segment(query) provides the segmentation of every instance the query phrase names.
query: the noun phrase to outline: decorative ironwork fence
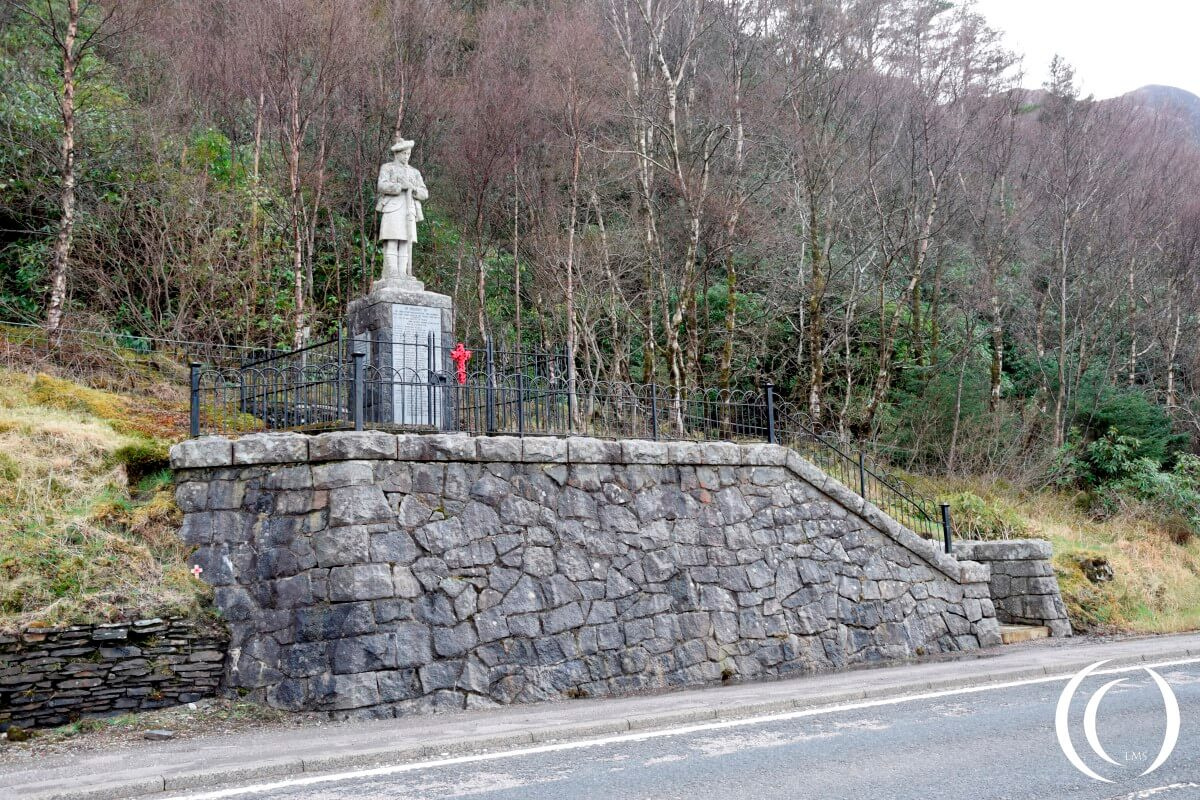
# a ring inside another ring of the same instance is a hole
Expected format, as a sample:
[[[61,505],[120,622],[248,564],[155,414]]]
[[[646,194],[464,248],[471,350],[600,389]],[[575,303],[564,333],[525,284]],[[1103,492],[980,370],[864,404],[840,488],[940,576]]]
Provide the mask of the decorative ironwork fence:
[[[378,429],[466,432],[479,435],[584,435],[605,438],[639,438],[659,440],[768,442],[788,445],[909,528],[928,538],[942,538],[949,553],[952,534],[948,505],[934,503],[844,439],[816,428],[802,413],[777,397],[771,383],[759,390],[691,389],[659,385],[568,379],[562,360],[494,351],[489,342],[479,359],[437,345],[432,337],[394,345],[385,358],[370,353],[368,343],[340,336],[299,350],[244,361],[236,367],[191,364],[191,435],[271,430]],[[468,359],[476,361],[477,369],[467,369]]]

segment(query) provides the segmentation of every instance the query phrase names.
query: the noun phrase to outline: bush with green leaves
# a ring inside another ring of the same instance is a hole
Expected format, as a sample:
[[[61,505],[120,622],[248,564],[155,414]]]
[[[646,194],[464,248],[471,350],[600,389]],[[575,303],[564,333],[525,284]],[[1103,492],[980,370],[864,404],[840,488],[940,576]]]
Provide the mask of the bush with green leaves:
[[[1160,462],[1144,455],[1141,441],[1135,437],[1123,434],[1113,426],[1100,438],[1084,443],[1079,429],[1073,429],[1068,444],[1062,453],[1057,481],[1061,484],[1072,484],[1091,489],[1122,481],[1147,472],[1159,472]]]
[[[962,538],[974,540],[991,540],[1021,538],[1027,533],[1027,526],[1023,518],[1011,509],[970,492],[962,492],[946,498],[950,506],[956,534]]]
[[[1178,543],[1200,532],[1200,458],[1186,453],[1178,454],[1170,471],[1163,470],[1159,461],[1147,455],[1143,443],[1136,437],[1125,435],[1112,428],[1106,435],[1085,445],[1073,444],[1066,448],[1060,462],[1059,482],[1080,484],[1086,491],[1089,511],[1099,517],[1110,516],[1122,510],[1151,515],[1165,526]]]
[[[1148,458],[1161,467],[1171,465],[1179,454],[1187,451],[1190,437],[1176,431],[1170,416],[1165,408],[1155,403],[1142,392],[1135,389],[1115,387],[1105,384],[1099,379],[1089,378],[1082,387],[1075,417],[1076,432],[1083,440],[1099,442],[1111,437],[1115,431],[1125,439],[1125,444],[1133,458]]]

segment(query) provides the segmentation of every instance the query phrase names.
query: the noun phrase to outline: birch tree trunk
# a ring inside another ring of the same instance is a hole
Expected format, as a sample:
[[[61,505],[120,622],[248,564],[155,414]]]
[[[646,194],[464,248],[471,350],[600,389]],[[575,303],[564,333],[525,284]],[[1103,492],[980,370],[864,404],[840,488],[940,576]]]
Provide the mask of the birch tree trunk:
[[[1060,234],[1059,251],[1059,276],[1058,319],[1059,349],[1057,363],[1057,388],[1053,416],[1053,446],[1058,449],[1064,442],[1063,415],[1065,411],[1066,389],[1067,317],[1068,261],[1069,252],[1068,243],[1070,216],[1064,218]]]
[[[50,291],[46,320],[47,329],[55,334],[61,326],[66,301],[68,272],[75,218],[76,194],[75,149],[75,112],[76,72],[80,56],[77,47],[80,16],[79,0],[68,0],[66,30],[60,41],[62,89],[58,99],[63,128],[60,146],[60,214],[52,261]]]
[[[291,105],[289,112],[288,164],[293,245],[292,252],[294,317],[293,322],[293,346],[297,349],[303,346],[308,334],[305,287],[304,236],[302,217],[302,190],[300,178],[300,161],[304,127],[301,122],[299,106],[299,87],[293,86],[291,92]]]
[[[578,418],[579,410],[576,394],[576,376],[575,363],[577,344],[575,312],[575,288],[574,283],[577,219],[579,206],[579,189],[581,162],[580,99],[576,92],[577,87],[573,77],[569,88],[571,108],[569,110],[572,142],[572,156],[566,272],[567,376],[567,384],[571,407],[576,422]]]

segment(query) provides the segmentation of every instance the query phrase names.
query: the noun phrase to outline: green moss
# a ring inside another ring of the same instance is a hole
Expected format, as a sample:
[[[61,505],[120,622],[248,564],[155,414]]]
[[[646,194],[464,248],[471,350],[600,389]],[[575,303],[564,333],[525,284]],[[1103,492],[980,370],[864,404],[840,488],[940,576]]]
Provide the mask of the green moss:
[[[1089,557],[1102,557],[1098,553],[1073,551],[1058,553],[1053,560],[1061,594],[1074,628],[1081,631],[1114,629],[1125,626],[1128,622],[1121,612],[1121,601],[1117,594],[1115,585],[1111,583],[1094,584],[1088,579],[1081,566],[1083,559]]]
[[[144,439],[140,439],[115,450],[110,458],[113,463],[124,466],[130,487],[137,487],[143,491],[156,488],[155,483],[159,486],[163,485],[161,476],[165,474],[169,484],[169,458],[167,446],[160,442]],[[152,479],[148,485],[148,489],[141,489],[141,483],[148,478]]]
[[[109,422],[121,422],[125,416],[125,401],[117,395],[107,392],[86,387],[75,383],[40,373],[34,380],[30,393],[30,400],[37,404],[62,410],[89,414]]]

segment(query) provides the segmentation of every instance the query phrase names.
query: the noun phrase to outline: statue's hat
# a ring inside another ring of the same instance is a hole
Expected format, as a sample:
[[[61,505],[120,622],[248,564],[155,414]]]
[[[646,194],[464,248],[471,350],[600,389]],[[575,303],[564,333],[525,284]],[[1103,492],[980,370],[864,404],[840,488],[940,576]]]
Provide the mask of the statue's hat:
[[[415,143],[413,140],[408,140],[401,137],[390,148],[392,152],[397,152],[412,149]]]

